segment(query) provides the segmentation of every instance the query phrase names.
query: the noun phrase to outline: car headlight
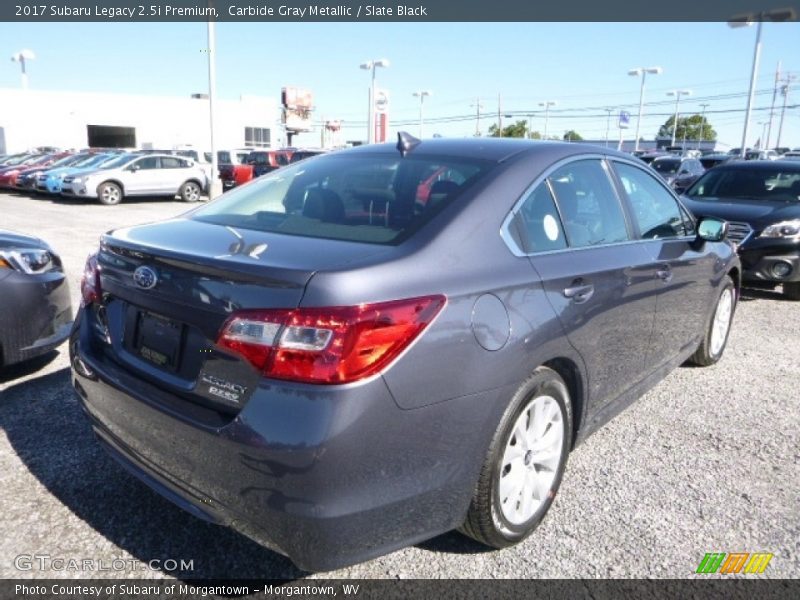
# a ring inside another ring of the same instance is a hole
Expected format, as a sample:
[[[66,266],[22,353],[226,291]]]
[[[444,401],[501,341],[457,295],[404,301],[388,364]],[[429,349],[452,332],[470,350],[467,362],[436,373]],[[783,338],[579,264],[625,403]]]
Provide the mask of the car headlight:
[[[773,224],[766,227],[761,233],[759,237],[766,238],[790,238],[800,236],[800,219],[793,220],[789,220]]]
[[[47,272],[58,267],[56,258],[50,251],[42,249],[21,248],[17,249],[10,249],[0,250],[0,269],[11,269],[29,274],[35,274]]]

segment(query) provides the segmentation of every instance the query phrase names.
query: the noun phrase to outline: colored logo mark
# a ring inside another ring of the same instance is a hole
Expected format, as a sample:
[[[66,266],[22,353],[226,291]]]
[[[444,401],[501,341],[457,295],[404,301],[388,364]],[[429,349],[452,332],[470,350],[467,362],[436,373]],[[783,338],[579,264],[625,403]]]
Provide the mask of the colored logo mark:
[[[759,574],[764,572],[769,564],[774,555],[770,553],[706,553],[697,568],[696,573],[701,574],[712,574],[718,572],[724,574],[736,574],[740,573],[751,574]]]

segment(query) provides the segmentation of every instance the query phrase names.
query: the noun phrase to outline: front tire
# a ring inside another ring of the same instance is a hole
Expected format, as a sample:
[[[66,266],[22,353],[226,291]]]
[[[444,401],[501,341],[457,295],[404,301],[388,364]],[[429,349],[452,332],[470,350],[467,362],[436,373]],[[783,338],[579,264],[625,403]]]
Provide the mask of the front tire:
[[[783,293],[788,299],[796,301],[800,300],[800,282],[789,282],[783,284]]]
[[[539,367],[521,386],[512,399],[501,420],[486,456],[466,519],[459,531],[493,548],[504,548],[518,543],[530,535],[542,520],[550,507],[561,482],[571,443],[572,419],[570,399],[566,384],[556,372],[546,367]]]
[[[719,362],[726,348],[736,304],[736,291],[732,279],[726,275],[713,313],[710,322],[707,326],[703,340],[694,355],[690,358],[690,362],[699,366],[709,366]]]
[[[201,196],[202,191],[199,185],[193,181],[188,181],[183,184],[179,191],[180,198],[185,202],[193,203],[199,201]]]
[[[117,205],[123,200],[123,193],[121,189],[117,184],[110,182],[102,182],[97,189],[97,197],[101,204],[106,205]]]

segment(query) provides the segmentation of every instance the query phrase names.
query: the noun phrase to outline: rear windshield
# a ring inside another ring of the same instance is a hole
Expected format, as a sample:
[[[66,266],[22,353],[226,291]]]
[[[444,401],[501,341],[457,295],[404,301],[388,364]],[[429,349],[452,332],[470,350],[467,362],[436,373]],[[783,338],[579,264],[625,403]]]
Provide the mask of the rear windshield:
[[[330,155],[304,161],[275,171],[251,184],[228,193],[193,213],[192,218],[222,225],[299,236],[383,244],[396,244],[406,239],[457,198],[489,170],[494,163],[461,159],[414,157],[401,158],[399,154],[391,156],[359,155]]]
[[[723,167],[710,171],[700,178],[686,193],[689,197],[706,199],[725,198],[738,198],[752,200],[800,202],[800,170],[764,169],[727,169]]]

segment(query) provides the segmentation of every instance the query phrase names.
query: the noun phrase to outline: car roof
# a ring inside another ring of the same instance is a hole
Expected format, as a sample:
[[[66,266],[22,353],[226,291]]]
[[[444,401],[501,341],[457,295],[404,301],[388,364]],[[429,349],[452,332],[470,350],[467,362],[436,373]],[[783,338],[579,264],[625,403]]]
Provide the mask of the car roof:
[[[739,161],[726,163],[715,168],[731,170],[762,171],[784,171],[788,170],[800,172],[800,163],[794,163],[791,161],[782,162],[769,160],[754,160],[750,161]]]
[[[601,154],[614,156],[628,160],[633,159],[629,154],[596,145],[555,141],[526,140],[517,138],[484,138],[438,138],[422,140],[409,151],[408,156],[423,155],[427,157],[439,156],[453,158],[479,159],[497,162],[501,162],[523,153],[529,156],[538,156],[545,155],[556,160],[582,154]],[[369,154],[382,155],[398,154],[395,141],[381,144],[363,145],[338,151],[335,155]]]

